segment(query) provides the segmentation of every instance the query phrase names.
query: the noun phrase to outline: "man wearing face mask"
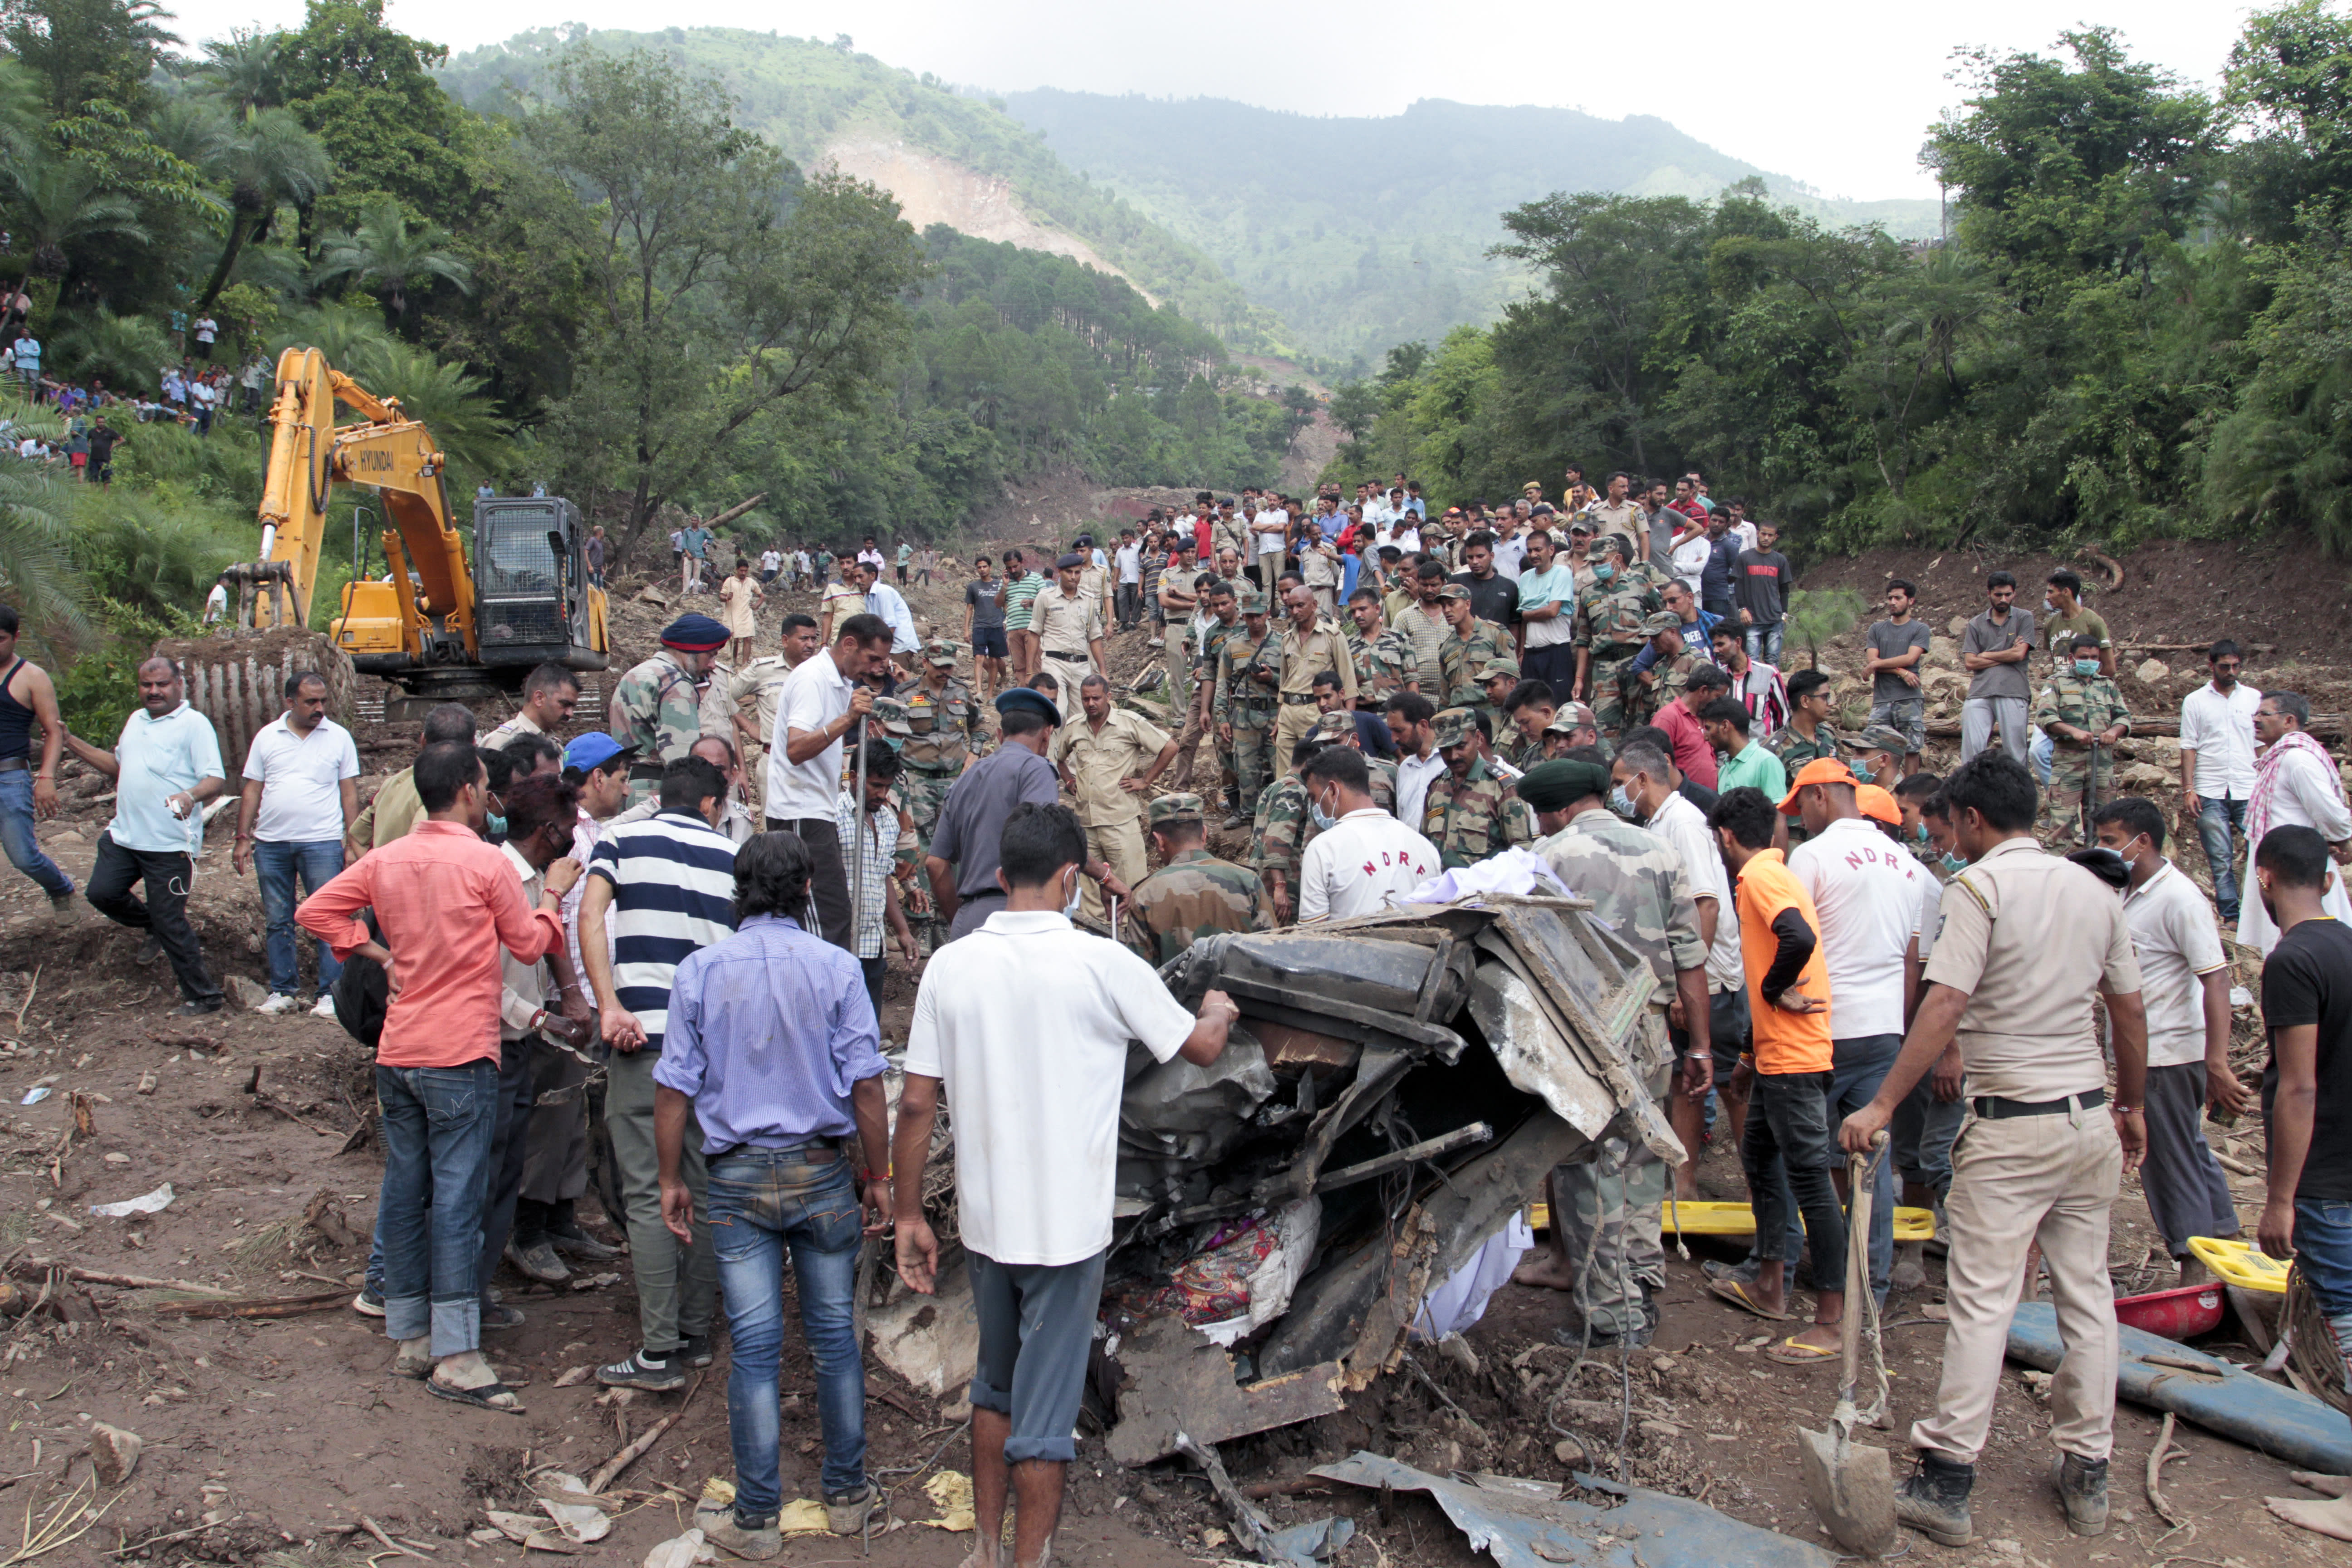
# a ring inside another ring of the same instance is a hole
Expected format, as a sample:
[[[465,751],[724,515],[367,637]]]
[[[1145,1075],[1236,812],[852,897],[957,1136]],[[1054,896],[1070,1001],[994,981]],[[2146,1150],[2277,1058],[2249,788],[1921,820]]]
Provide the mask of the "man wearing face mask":
[[[2162,814],[2151,801],[2128,795],[2099,808],[2094,818],[2099,844],[2121,856],[2129,871],[2123,906],[2143,978],[2143,1003],[2147,1016],[2147,1154],[2140,1179],[2152,1217],[2186,1286],[2202,1282],[2207,1274],[2188,1251],[2189,1237],[2233,1237],[2241,1226],[2228,1184],[2201,1130],[2208,1106],[2234,1117],[2247,1110],[2251,1096],[2230,1067],[2231,981],[2212,910],[2203,893],[2162,854],[2165,830]]]
[[[1306,848],[1299,879],[1298,914],[1301,924],[1371,913],[1392,905],[1439,871],[1442,858],[1428,839],[1380,808],[1371,798],[1369,771],[1362,754],[1345,743],[1326,746],[1307,761],[1299,773],[1319,834]]]
[[[2102,673],[2098,637],[2086,631],[2071,639],[2071,662],[2054,672],[2040,695],[2033,719],[2054,742],[2050,786],[2042,805],[2042,826],[2054,851],[2080,847],[2084,842],[2085,797],[2092,811],[2113,798],[2115,761],[2112,748],[2129,731],[2130,715],[2116,685]]]

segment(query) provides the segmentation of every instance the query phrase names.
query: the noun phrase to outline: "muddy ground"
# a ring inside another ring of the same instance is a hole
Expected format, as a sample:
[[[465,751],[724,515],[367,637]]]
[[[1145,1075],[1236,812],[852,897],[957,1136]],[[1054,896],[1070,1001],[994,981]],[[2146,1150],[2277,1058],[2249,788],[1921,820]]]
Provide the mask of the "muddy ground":
[[[446,1563],[521,1563],[520,1548],[469,1542],[488,1507],[526,1507],[525,1470],[550,1462],[583,1476],[663,1415],[684,1415],[615,1484],[630,1503],[609,1539],[579,1551],[582,1563],[633,1564],[683,1525],[704,1479],[729,1475],[722,1357],[696,1392],[601,1407],[593,1384],[556,1384],[635,1343],[635,1305],[625,1260],[612,1282],[558,1294],[507,1276],[499,1286],[529,1320],[485,1346],[528,1408],[520,1417],[464,1410],[391,1375],[379,1324],[351,1312],[339,1294],[362,1268],[381,1162],[373,1144],[341,1152],[370,1100],[367,1057],[331,1020],[235,1012],[180,1021],[167,973],[137,963],[138,942],[85,908],[61,919],[23,878],[3,877],[0,893],[0,1235],[17,1290],[49,1300],[0,1322],[0,1557],[57,1541],[47,1560],[353,1564],[387,1555],[361,1519]],[[1814,1533],[1797,1472],[1796,1426],[1821,1425],[1834,1399],[1833,1368],[1782,1368],[1756,1352],[1762,1324],[1708,1298],[1696,1265],[1670,1255],[1664,1331],[1625,1367],[1633,1409],[1622,1474],[1796,1536]],[[2067,1536],[2047,1486],[2047,1411],[2011,1367],[1976,1496],[1979,1545],[1948,1554],[1911,1536],[1907,1550],[1965,1563],[2342,1562],[2344,1549],[2274,1521],[2261,1499],[2299,1493],[2281,1464],[2193,1429],[2181,1435],[2191,1458],[2166,1470],[2167,1496],[2194,1527],[2168,1535],[2140,1493],[2156,1421],[2126,1406],[2114,1469],[2117,1523],[2097,1542]],[[1241,1483],[1283,1482],[1360,1447],[1447,1468],[1562,1479],[1554,1396],[1617,1401],[1624,1394],[1615,1359],[1574,1360],[1549,1338],[1561,1313],[1556,1296],[1512,1287],[1466,1338],[1475,1357],[1419,1356],[1457,1411],[1408,1375],[1381,1381],[1338,1416],[1225,1446]],[[1058,1555],[1076,1563],[1156,1567],[1224,1557],[1232,1526],[1181,1461],[1128,1473],[1087,1432]],[[869,1380],[870,1465],[891,1491],[892,1528],[871,1542],[874,1562],[908,1566],[958,1563],[971,1542],[929,1527],[929,1466],[969,1469],[965,1441],[940,1404],[877,1367]],[[1338,1560],[1348,1568],[1484,1562],[1427,1502],[1339,1489],[1269,1500],[1277,1521],[1348,1512],[1360,1533]],[[257,986],[263,975],[257,894],[230,872],[218,824],[193,899],[207,952],[218,969]],[[1897,1293],[1888,1315],[1893,1424],[1870,1438],[1901,1454],[1908,1422],[1932,1395],[1941,1330],[1919,1320],[1941,1277],[1932,1258],[1925,1290]],[[278,1320],[209,1321],[173,1314],[173,1292],[50,1277],[47,1265],[275,1296],[338,1292],[320,1309]],[[786,1494],[814,1495],[814,1393],[804,1353],[788,1338],[784,1373]],[[2109,1255],[2120,1290],[2160,1288],[2145,1205],[2128,1182]],[[68,783],[68,812],[41,833],[79,881],[109,811],[91,781]],[[146,1447],[127,1486],[95,1488],[83,1455],[93,1422],[137,1431]],[[408,759],[412,730],[362,727],[367,787]],[[620,595],[614,620],[624,653],[640,650],[668,609]],[[1720,1140],[1702,1156],[1706,1195],[1741,1196],[1736,1157]],[[175,1197],[160,1215],[123,1221],[88,1212],[170,1184]],[[786,1562],[857,1561],[860,1544],[814,1537],[787,1543]],[[960,626],[957,589],[915,590],[917,610]],[[1578,1421],[1595,1468],[1615,1474],[1614,1432]],[[884,1026],[901,1033],[913,977],[893,974]],[[2246,1127],[2228,1148],[2258,1166],[2260,1130]],[[1122,672],[1149,657],[1138,634],[1113,656]],[[91,1129],[68,1140],[78,1095]],[[2250,1215],[2260,1184],[2233,1181]]]

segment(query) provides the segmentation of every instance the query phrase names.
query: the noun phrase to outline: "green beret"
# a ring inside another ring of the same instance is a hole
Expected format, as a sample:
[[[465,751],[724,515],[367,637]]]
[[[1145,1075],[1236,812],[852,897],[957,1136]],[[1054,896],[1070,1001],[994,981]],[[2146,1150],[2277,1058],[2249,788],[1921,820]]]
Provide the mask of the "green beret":
[[[1586,797],[1606,795],[1612,785],[1612,771],[1600,764],[1581,760],[1556,759],[1529,769],[1516,784],[1517,794],[1537,812],[1557,812]]]

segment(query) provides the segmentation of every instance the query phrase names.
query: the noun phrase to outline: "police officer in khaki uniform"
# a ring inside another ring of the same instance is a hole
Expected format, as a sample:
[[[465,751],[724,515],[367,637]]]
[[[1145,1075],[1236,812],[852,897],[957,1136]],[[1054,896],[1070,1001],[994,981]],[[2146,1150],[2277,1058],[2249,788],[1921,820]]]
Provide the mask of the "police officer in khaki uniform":
[[[1276,718],[1273,774],[1278,778],[1290,773],[1292,750],[1320,717],[1314,693],[1314,677],[1324,669],[1337,672],[1346,704],[1352,706],[1357,691],[1354,659],[1346,641],[1337,628],[1319,618],[1316,599],[1305,586],[1294,586],[1285,595],[1284,608],[1287,618],[1279,639],[1279,676],[1276,687],[1281,706]]]
[[[1092,856],[1109,864],[1118,879],[1131,889],[1149,870],[1142,825],[1144,805],[1153,783],[1176,759],[1175,739],[1136,712],[1113,706],[1107,679],[1089,673],[1080,684],[1081,720],[1057,729],[1047,754],[1076,799],[1077,815],[1087,829]],[[1082,894],[1086,912],[1099,920],[1105,916],[1099,887],[1091,881]]]
[[[1968,1116],[1954,1144],[1947,1213],[1948,1323],[1936,1409],[1912,1427],[1918,1467],[1896,1495],[1896,1517],[1945,1546],[1967,1545],[1972,1533],[1968,1498],[1986,1439],[2030,1250],[2038,1244],[2050,1274],[2064,1356],[2049,1390],[2060,1501],[2075,1533],[2104,1531],[2120,1345],[2107,1264],[2111,1209],[2121,1180],[2145,1152],[2146,1024],[2139,969],[2120,900],[2086,868],[2042,851],[2032,834],[2037,796],[2032,774],[2002,751],[1990,748],[1958,768],[1944,786],[1958,847],[1971,864],[1944,889],[1942,927],[1922,976],[1926,990],[1898,1058],[1870,1103],[1846,1119],[1840,1136],[1847,1151],[1864,1152],[1947,1047],[1957,1043],[1966,1077]],[[2094,994],[2106,999],[2117,1093],[2108,1101],[2105,1055],[2094,1022]]]
[[[1082,587],[1082,574],[1088,564],[1087,557],[1073,552],[1057,559],[1055,581],[1040,590],[1032,603],[1030,629],[1037,640],[1043,670],[1054,677],[1058,689],[1057,705],[1064,713],[1076,711],[1079,705],[1079,684],[1088,671],[1102,672],[1108,669],[1103,649],[1104,627],[1100,602]]]

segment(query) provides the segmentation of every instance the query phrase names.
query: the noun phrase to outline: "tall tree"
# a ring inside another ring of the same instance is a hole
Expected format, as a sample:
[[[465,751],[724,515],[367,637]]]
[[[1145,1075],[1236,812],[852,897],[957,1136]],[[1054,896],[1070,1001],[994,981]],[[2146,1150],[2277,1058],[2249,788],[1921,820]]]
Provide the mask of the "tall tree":
[[[59,117],[78,113],[89,100],[101,100],[133,108],[142,104],[162,48],[181,40],[161,25],[171,14],[156,0],[7,0],[0,5],[0,40],[43,83],[50,111]]]
[[[397,203],[387,199],[372,205],[356,229],[329,237],[322,245],[320,262],[311,277],[321,288],[343,280],[382,295],[389,307],[395,329],[406,323],[409,288],[419,281],[439,279],[467,293],[473,286],[469,264],[445,249],[450,237],[435,225],[410,226]]]
[[[278,108],[248,111],[239,121],[225,125],[212,147],[211,171],[227,186],[227,231],[219,258],[196,303],[198,310],[208,310],[226,285],[244,246],[263,230],[282,202],[306,207],[319,196],[332,174],[324,148],[289,110]],[[395,314],[404,310],[404,294],[395,287]]]

